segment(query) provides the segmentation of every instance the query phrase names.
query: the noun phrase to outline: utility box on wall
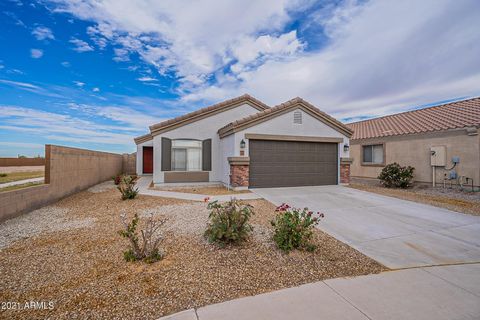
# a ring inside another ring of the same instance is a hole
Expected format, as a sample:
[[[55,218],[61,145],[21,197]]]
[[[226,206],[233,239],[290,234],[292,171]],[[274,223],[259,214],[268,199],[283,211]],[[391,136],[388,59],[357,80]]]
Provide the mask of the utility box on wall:
[[[431,160],[431,166],[442,166],[442,167],[446,166],[446,147],[444,146],[433,146],[430,148]]]

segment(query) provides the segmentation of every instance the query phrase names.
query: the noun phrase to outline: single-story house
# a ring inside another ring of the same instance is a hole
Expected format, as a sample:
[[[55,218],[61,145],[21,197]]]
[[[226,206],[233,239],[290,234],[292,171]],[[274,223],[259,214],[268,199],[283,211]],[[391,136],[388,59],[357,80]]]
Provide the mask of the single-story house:
[[[348,144],[353,131],[340,122],[315,107],[301,98],[296,98],[271,108],[258,100],[247,94],[151,126],[148,134],[134,139],[137,146],[137,175],[153,175],[153,182],[156,186],[168,183],[184,183],[217,182],[238,189],[253,187],[276,187],[322,185],[332,185],[348,182],[350,162]]]
[[[436,183],[443,184],[445,176],[447,178],[446,183],[457,183],[459,178],[463,184],[480,186],[480,98],[469,99],[401,113],[353,123],[347,125],[354,133],[350,141],[350,155],[354,159],[350,169],[352,179],[375,179],[386,164],[396,162],[405,166],[409,165],[414,167],[414,181],[421,183],[433,183],[434,177]]]

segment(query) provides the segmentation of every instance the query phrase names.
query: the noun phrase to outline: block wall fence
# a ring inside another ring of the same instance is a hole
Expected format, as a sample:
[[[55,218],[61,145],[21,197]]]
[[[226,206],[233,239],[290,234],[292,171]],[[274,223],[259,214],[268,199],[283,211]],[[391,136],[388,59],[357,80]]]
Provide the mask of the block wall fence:
[[[45,158],[0,158],[0,167],[22,166],[41,166],[45,165]]]
[[[132,155],[125,155],[67,147],[52,145],[45,145],[45,184],[21,189],[3,192],[0,193],[0,222],[49,204],[67,196],[90,187],[94,185],[105,181],[131,167],[136,167],[130,163]]]

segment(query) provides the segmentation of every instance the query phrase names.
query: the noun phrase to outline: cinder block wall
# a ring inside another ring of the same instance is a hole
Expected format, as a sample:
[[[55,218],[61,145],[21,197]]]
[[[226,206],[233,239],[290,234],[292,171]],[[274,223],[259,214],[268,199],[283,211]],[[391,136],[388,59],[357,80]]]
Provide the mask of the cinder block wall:
[[[123,168],[123,155],[117,154],[51,145],[45,145],[45,152],[46,159],[45,168],[45,185],[37,186],[0,193],[0,222],[51,203],[71,194],[77,192],[104,181],[108,180],[113,176],[122,172]]]
[[[41,166],[45,165],[45,158],[0,158],[0,167],[21,166]]]
[[[136,151],[135,153],[129,154],[123,154],[123,173],[127,174],[132,175],[136,174]]]

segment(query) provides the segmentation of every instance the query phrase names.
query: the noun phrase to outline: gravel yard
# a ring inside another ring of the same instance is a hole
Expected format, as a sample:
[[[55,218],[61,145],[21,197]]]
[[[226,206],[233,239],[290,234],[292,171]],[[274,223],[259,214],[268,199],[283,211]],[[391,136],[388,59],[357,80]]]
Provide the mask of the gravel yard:
[[[422,186],[418,186],[408,189],[391,189],[369,184],[351,183],[350,187],[357,189],[394,197],[398,198],[427,204],[463,213],[475,215],[480,215],[480,192],[472,192],[440,187],[434,188]]]
[[[128,201],[121,201],[117,190],[107,183],[61,200],[55,204],[6,222],[0,226],[1,241],[0,259],[0,301],[24,302],[29,301],[54,301],[54,310],[2,311],[1,317],[12,319],[38,318],[73,319],[77,318],[108,319],[153,319],[186,309],[330,278],[376,273],[386,269],[357,251],[318,230],[313,238],[318,247],[314,253],[294,252],[287,255],[276,249],[271,239],[270,221],[274,216],[274,206],[265,200],[250,201],[256,212],[251,221],[255,229],[251,239],[242,245],[221,249],[206,242],[202,236],[208,214],[205,203],[144,196]],[[167,256],[161,261],[150,265],[141,262],[128,263],[123,260],[122,252],[127,248],[127,242],[116,233],[121,229],[120,212],[126,212],[131,216],[135,213],[142,215],[153,213],[156,217],[169,219],[163,228],[165,239],[162,244]]]

